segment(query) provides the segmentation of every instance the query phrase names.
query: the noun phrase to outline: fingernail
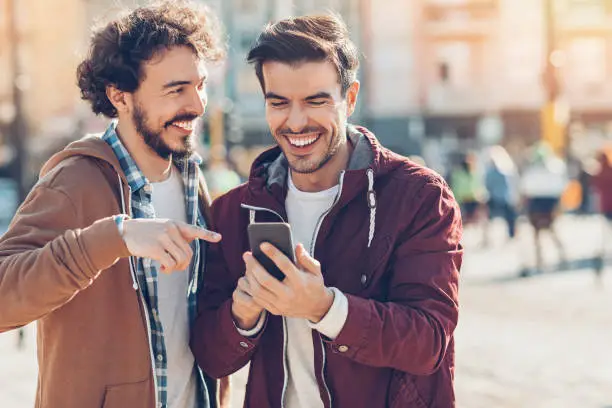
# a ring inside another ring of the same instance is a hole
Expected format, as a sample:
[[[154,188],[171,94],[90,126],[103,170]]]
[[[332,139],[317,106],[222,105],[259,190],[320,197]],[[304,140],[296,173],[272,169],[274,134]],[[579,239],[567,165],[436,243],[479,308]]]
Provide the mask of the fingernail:
[[[271,249],[271,244],[265,242],[261,244],[260,248],[265,251]]]

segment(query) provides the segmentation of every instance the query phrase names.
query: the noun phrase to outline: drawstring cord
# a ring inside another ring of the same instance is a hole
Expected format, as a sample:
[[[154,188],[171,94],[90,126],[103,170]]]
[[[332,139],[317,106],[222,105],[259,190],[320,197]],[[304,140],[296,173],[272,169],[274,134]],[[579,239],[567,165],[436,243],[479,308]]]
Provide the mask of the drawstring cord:
[[[127,215],[128,214],[126,210],[125,198],[123,186],[123,180],[122,180],[120,175],[118,173],[118,177],[120,190],[121,203],[122,213]],[[131,257],[128,261],[130,267],[130,271],[133,285],[132,286],[134,290],[138,290],[138,285],[137,283],[133,265]]]
[[[374,188],[374,171],[370,168],[367,169],[368,185],[367,200],[370,211],[369,233],[368,236],[368,247],[370,249],[372,241],[374,237],[375,230],[376,214],[376,209],[377,203],[376,194]]]

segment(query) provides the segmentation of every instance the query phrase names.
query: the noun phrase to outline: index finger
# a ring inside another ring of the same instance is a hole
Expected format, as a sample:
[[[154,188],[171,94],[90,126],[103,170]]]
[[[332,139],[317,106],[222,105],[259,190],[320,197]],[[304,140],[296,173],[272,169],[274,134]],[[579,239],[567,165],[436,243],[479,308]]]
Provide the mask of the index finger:
[[[295,264],[282,252],[271,244],[266,242],[265,242],[260,245],[261,249],[277,266],[286,276],[290,280],[295,279],[300,273]]]
[[[210,242],[214,243],[219,242],[222,238],[220,234],[197,226],[191,225],[184,223],[176,223],[183,237],[190,242],[197,238]]]

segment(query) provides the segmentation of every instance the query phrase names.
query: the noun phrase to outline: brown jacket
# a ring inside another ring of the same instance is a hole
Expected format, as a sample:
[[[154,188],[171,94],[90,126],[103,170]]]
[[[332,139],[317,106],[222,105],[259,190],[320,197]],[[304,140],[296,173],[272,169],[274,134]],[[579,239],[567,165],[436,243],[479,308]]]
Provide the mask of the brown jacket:
[[[38,356],[39,370],[36,407],[66,408],[103,407],[154,408],[154,386],[151,357],[144,311],[139,291],[134,290],[128,261],[129,253],[119,233],[112,217],[121,213],[121,186],[125,197],[129,196],[128,185],[119,163],[111,148],[99,137],[88,137],[72,144],[49,160],[41,171],[40,179],[16,214],[7,232],[0,241],[0,332],[17,328],[36,320],[38,325]]]

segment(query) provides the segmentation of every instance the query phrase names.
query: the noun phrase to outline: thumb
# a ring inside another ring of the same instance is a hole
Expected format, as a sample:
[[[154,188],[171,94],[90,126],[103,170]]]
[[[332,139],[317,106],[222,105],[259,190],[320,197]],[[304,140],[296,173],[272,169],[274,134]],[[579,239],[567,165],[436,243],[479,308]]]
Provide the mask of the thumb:
[[[203,228],[188,224],[184,223],[177,223],[177,225],[183,238],[190,242],[197,238],[210,242],[219,242],[221,239],[221,235],[217,233]]]
[[[296,258],[298,265],[303,270],[310,273],[317,275],[321,275],[321,267],[320,262],[313,258],[309,254],[301,243],[296,246]]]

